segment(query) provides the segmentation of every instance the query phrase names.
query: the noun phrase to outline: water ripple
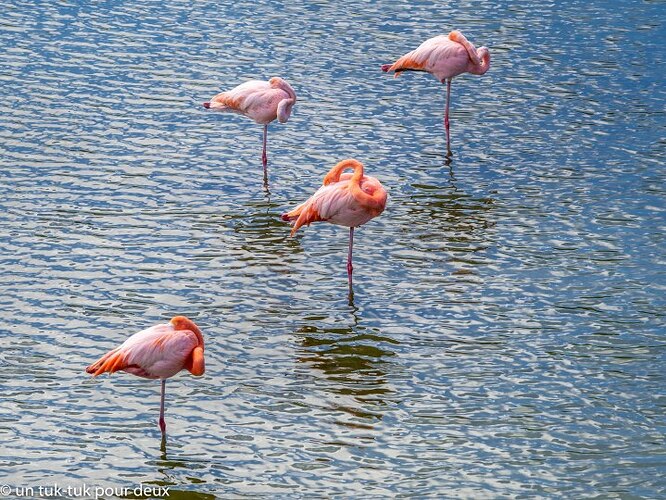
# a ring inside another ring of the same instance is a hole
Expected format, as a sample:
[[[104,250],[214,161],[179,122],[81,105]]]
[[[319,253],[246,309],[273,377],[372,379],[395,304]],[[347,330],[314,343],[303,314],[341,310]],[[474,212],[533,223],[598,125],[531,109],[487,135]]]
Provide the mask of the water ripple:
[[[664,496],[664,291],[664,100],[661,41],[665,8],[657,2],[578,2],[523,5],[483,2],[436,6],[427,2],[270,4],[244,1],[225,6],[171,0],[157,4],[4,2],[1,24],[0,213],[0,299],[6,319],[0,331],[1,471],[10,486],[66,485],[135,486],[140,483],[169,486],[173,497],[204,498],[266,495],[367,497],[448,495],[466,497],[655,497]],[[177,313],[189,315],[201,325],[207,344],[207,374],[198,380],[181,374],[167,383],[169,442],[161,449],[157,424],[159,384],[122,375],[89,380],[82,369],[129,334]],[[355,233],[355,296],[346,295],[346,230],[317,224],[292,237],[279,215],[314,192],[326,171],[342,157],[359,157],[391,195],[386,212]],[[443,124],[444,90],[432,77],[416,73],[389,79],[378,68],[429,37],[456,27],[493,52],[492,69],[480,79],[468,74],[453,82],[451,127],[453,158],[445,158]],[[246,78],[286,77],[300,96],[290,122],[269,127],[269,191],[264,190],[260,159],[261,127],[241,117],[206,113],[200,102]]]

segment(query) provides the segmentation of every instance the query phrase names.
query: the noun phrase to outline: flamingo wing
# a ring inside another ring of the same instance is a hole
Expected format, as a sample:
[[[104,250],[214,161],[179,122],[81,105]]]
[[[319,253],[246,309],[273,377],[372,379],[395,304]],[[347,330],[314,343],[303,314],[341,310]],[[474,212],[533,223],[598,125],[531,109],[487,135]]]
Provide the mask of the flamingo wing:
[[[249,97],[258,92],[270,89],[270,85],[266,82],[258,80],[250,80],[239,85],[231,90],[220,93],[211,99],[210,104],[210,109],[217,111],[228,111],[242,113],[247,106],[246,102]]]
[[[278,118],[283,122],[287,121],[291,112],[291,107],[295,101],[286,90],[273,85],[269,82],[256,80],[252,80],[242,84],[231,90],[217,95],[210,102],[210,109],[217,111],[228,111],[242,114],[261,124],[266,124]]]
[[[349,188],[351,174],[342,174],[340,181],[320,187],[308,200],[291,211],[283,215],[282,220],[295,221],[291,232],[292,236],[301,227],[317,221],[327,221],[331,223],[348,227],[358,227],[377,215],[376,211],[370,210],[357,200]],[[362,184],[368,179],[375,179],[364,177]]]
[[[336,212],[336,208],[342,205],[346,201],[350,201],[351,195],[346,187],[349,182],[348,178],[344,181],[338,182],[322,186],[307,200],[291,211],[284,214],[281,219],[294,222],[294,226],[291,232],[292,237],[298,229],[304,225],[308,225],[313,222],[328,220],[330,216]]]
[[[391,65],[381,66],[384,71],[395,71],[396,78],[403,71],[424,71],[432,74],[441,81],[446,78],[451,78],[468,70],[470,59],[466,46],[462,42],[470,43],[458,32],[451,32],[459,35],[440,35],[426,40],[416,49],[404,55]]]
[[[313,197],[313,204],[317,209],[321,217],[325,220],[329,220],[334,219],[350,210],[357,204],[349,189],[349,178],[343,173],[339,182],[320,188]],[[350,178],[352,174],[348,174]]]
[[[398,76],[401,71],[427,71],[428,62],[440,44],[449,38],[445,36],[442,35],[429,39],[424,42],[416,49],[402,56],[384,71],[395,71],[395,76]]]
[[[286,96],[283,90],[268,87],[270,88],[259,90],[247,95],[242,104],[242,112],[259,123],[268,123],[277,117],[277,112],[280,102],[284,100]]]
[[[121,370],[146,378],[167,378],[175,374],[185,367],[194,348],[199,345],[199,340],[194,332],[187,330],[175,330],[172,324],[162,324],[148,328],[131,336],[119,347],[106,354],[95,363],[89,366],[86,371],[96,376],[105,372],[111,373]]]
[[[210,103],[204,103],[205,107],[215,111],[239,113],[249,117],[256,122],[264,125],[269,123],[277,118],[282,123],[288,121],[293,106],[296,101],[296,95],[292,87],[285,81],[278,77],[273,77],[269,81],[253,80],[248,81],[228,91],[220,93],[211,99]]]

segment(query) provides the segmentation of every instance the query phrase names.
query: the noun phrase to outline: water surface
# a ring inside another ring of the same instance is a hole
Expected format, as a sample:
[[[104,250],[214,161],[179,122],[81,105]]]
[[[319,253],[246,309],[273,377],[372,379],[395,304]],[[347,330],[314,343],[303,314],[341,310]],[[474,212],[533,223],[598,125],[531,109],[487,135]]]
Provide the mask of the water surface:
[[[651,498],[666,496],[664,291],[665,178],[664,3],[635,1],[542,3],[487,2],[438,4],[427,2],[237,2],[232,5],[168,0],[161,2],[2,2],[0,107],[0,297],[4,318],[0,333],[0,479],[11,487],[49,485],[133,487],[141,483],[170,486],[171,498],[348,496],[562,497]],[[207,373],[200,380],[183,373],[167,382],[168,443],[161,450],[158,426],[159,384],[122,374],[90,380],[82,369],[130,334],[177,314],[187,314],[200,325],[206,338]],[[348,301],[345,269],[346,229],[314,224],[293,240],[279,214],[312,194],[328,169],[345,156],[359,158],[391,193],[386,213],[355,232],[355,297]],[[446,159],[443,125],[444,88],[427,74],[385,75],[378,69],[432,35],[460,28],[477,46],[486,45],[492,53],[491,71],[481,77],[466,74],[453,81],[451,128],[453,157]],[[261,166],[261,127],[242,117],[208,113],[200,105],[216,93],[251,78],[286,77],[300,97],[288,124],[269,126],[269,190],[264,190]]]

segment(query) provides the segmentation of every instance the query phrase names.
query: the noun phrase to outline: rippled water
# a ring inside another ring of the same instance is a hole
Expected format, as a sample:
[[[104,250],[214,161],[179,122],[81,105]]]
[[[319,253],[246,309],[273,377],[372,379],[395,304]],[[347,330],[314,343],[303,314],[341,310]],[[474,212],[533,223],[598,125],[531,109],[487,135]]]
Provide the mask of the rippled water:
[[[356,496],[556,497],[653,498],[666,496],[664,268],[665,188],[664,52],[666,5],[660,2],[608,1],[547,3],[295,2],[63,2],[1,2],[0,52],[0,241],[2,325],[0,329],[0,479],[12,488],[43,485],[133,487],[141,483],[169,486],[172,499],[267,495],[306,497],[342,494]],[[183,373],[167,382],[168,443],[161,450],[158,427],[159,384],[122,374],[90,380],[83,368],[133,332],[181,313],[196,319],[207,340],[207,373],[199,380]],[[387,212],[357,231],[355,242],[355,296],[350,304],[346,292],[346,230],[314,224],[292,240],[278,214],[312,194],[329,168],[345,156],[359,158],[391,193]],[[442,119],[445,90],[429,75],[386,76],[378,68],[432,36],[456,28],[492,52],[491,70],[482,77],[465,75],[454,80],[452,99],[452,161],[446,161]],[[289,124],[269,126],[269,191],[264,190],[261,166],[261,127],[241,117],[204,112],[200,102],[248,79],[284,76],[300,96]]]

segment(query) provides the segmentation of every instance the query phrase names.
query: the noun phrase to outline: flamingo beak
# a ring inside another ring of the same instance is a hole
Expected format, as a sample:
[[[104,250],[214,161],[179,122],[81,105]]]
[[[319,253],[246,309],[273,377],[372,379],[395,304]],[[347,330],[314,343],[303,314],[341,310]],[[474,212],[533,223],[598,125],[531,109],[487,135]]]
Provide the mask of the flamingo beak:
[[[210,107],[210,102],[204,102],[203,105],[204,108],[209,109]]]

